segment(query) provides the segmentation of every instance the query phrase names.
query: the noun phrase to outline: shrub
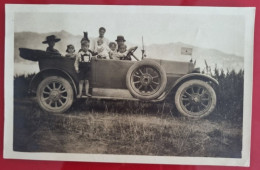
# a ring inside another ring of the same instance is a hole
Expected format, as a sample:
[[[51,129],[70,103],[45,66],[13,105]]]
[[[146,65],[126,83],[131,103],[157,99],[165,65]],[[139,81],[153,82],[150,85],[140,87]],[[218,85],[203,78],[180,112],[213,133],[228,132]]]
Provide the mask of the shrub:
[[[30,74],[26,75],[22,75],[16,76],[14,78],[14,97],[16,98],[20,98],[27,97],[28,95],[29,85],[31,80],[35,74]]]
[[[238,73],[233,70],[231,71],[227,70],[226,72],[222,69],[215,68],[213,73],[212,76],[213,77],[219,82],[219,86],[215,88],[217,95],[218,99],[217,106],[215,110],[215,114],[224,118],[225,119],[229,119],[235,121],[242,121],[243,115],[243,100],[244,74],[244,70],[241,69]]]

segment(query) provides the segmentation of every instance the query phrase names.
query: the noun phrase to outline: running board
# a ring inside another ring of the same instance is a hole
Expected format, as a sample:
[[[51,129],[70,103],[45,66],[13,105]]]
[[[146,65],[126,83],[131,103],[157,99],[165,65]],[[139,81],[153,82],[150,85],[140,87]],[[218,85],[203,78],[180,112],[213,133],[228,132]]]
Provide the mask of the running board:
[[[83,96],[80,98],[83,98],[88,99],[86,98],[93,99],[102,99],[117,100],[126,100],[137,101],[141,101],[139,99],[133,98],[123,98],[115,97],[101,96]]]
[[[165,97],[166,93],[165,92],[160,95],[157,99],[149,100],[141,100],[137,98],[134,98],[127,89],[118,89],[100,88],[93,88],[92,91],[92,96],[82,96],[81,98],[90,99],[94,99],[117,100],[123,100],[136,101],[153,102],[159,102],[164,100],[166,96]]]
[[[166,98],[162,97],[157,99],[149,100],[142,100],[135,98],[124,98],[120,97],[122,98],[117,97],[113,97],[101,96],[83,96],[80,98],[87,99],[91,99],[106,100],[122,100],[135,101],[150,102],[159,102],[164,100]]]

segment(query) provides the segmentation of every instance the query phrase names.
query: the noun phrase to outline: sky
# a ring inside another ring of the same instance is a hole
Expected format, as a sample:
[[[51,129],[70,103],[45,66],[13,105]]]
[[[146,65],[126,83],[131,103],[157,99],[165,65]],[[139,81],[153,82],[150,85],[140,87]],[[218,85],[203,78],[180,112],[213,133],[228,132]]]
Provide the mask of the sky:
[[[22,12],[16,13],[14,22],[15,26],[14,31],[19,32],[27,31],[40,33],[57,32],[64,30],[75,35],[83,35],[83,31],[87,31],[90,37],[97,37],[99,27],[104,26],[107,30],[105,36],[111,41],[115,40],[117,35],[124,35],[126,40],[132,43],[141,45],[142,41],[142,35],[144,38],[145,45],[156,44],[162,44],[174,42],[181,42],[199,47],[215,49],[219,50],[223,52],[243,56],[244,54],[245,21],[243,15],[236,15],[192,14],[157,13],[140,13],[126,12],[118,13],[106,11],[84,12],[71,11],[67,13],[41,12],[33,11],[35,12]]]

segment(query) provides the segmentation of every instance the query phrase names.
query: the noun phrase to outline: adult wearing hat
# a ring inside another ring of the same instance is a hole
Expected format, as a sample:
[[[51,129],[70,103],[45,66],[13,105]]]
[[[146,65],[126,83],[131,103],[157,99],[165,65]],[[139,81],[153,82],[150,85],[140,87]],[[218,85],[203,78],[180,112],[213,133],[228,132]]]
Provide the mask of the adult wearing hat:
[[[41,42],[44,44],[48,44],[48,46],[46,50],[46,52],[48,52],[60,54],[58,50],[54,49],[55,43],[60,41],[61,39],[56,37],[55,35],[49,35],[51,36],[47,36],[45,40],[46,41]]]
[[[120,35],[118,35],[116,40],[114,40],[118,43],[117,44],[118,47],[122,45],[126,45],[124,44],[126,40],[125,41],[124,36]]]
[[[96,52],[97,52],[97,45],[98,47],[97,41],[100,39],[102,39],[104,44],[108,47],[109,43],[109,41],[106,37],[105,39],[105,35],[104,37],[106,30],[104,27],[100,27],[99,30],[99,36],[93,40],[93,51]]]
[[[123,46],[127,47],[126,46],[125,43],[126,39],[125,41],[124,36],[120,35],[118,35],[116,40],[115,40],[117,43],[117,50],[119,53],[119,49]],[[128,53],[135,48],[137,48],[137,46],[133,47],[132,47],[127,50],[128,49],[124,49],[126,50],[126,53]],[[120,59],[122,60],[131,60],[131,57],[127,56],[126,56],[122,58]]]

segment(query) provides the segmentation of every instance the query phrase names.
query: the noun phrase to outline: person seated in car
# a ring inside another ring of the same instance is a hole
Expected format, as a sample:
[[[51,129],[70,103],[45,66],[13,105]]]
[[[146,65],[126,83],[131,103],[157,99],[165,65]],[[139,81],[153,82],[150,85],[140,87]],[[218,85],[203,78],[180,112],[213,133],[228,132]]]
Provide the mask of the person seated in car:
[[[46,52],[48,52],[60,54],[58,50],[54,49],[55,43],[59,42],[61,39],[56,37],[55,35],[49,35],[51,36],[47,36],[45,41],[41,42],[44,44],[48,44],[48,46],[46,50]]]
[[[97,58],[104,59],[108,59],[109,57],[109,52],[110,50],[108,46],[104,43],[103,39],[99,39],[97,42],[96,51],[95,51],[97,54]]]
[[[125,44],[123,44],[119,46],[118,49],[117,57],[121,60],[131,60],[131,58],[127,56],[128,52],[127,47]]]
[[[79,83],[79,93],[77,96],[77,98],[80,98],[82,95],[83,88],[83,84],[85,84],[85,88],[86,94],[87,96],[91,96],[89,93],[89,87],[90,69],[90,63],[89,65],[92,56],[91,52],[89,50],[90,43],[89,40],[85,40],[81,41],[81,48],[78,53],[76,57],[75,64],[74,64],[76,72],[78,73]]]
[[[121,35],[118,35],[116,40],[115,40],[117,43],[118,48],[117,51],[119,56],[116,56],[121,60],[131,60],[131,57],[126,55],[128,54],[128,53],[134,49],[138,47],[136,46],[132,47],[127,50],[127,46],[125,45],[125,41],[127,41],[123,38],[125,37]]]
[[[125,45],[125,41],[127,41],[123,38],[125,37],[121,35],[118,35],[116,40],[114,40],[118,43],[117,44],[118,47],[122,45]]]
[[[118,56],[117,53],[117,46],[115,42],[110,42],[109,45],[109,50],[110,48],[109,54],[109,58],[112,59],[120,59],[116,56]]]
[[[72,58],[76,58],[75,49],[75,48],[72,44],[68,44],[70,45],[67,45],[67,51],[66,49],[67,55],[66,53],[65,57]]]

